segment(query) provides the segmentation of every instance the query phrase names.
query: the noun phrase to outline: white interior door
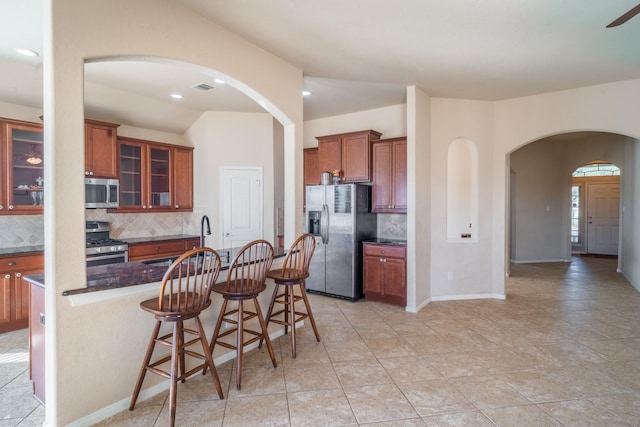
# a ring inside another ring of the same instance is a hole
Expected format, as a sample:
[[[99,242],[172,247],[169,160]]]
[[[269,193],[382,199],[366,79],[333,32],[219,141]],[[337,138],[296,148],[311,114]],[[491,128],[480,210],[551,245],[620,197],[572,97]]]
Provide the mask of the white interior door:
[[[221,172],[221,188],[222,248],[242,247],[249,242],[263,237],[263,201],[262,168],[222,167]]]
[[[600,183],[598,184],[588,184],[587,212],[586,216],[587,222],[587,253],[610,255],[618,255],[619,228],[619,208],[620,204],[619,195],[619,183]]]

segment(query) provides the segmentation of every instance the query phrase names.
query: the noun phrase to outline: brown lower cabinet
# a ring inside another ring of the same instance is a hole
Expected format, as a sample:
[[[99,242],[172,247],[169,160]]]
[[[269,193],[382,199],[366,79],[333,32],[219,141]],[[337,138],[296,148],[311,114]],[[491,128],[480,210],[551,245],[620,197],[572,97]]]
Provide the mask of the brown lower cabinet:
[[[406,306],[406,247],[373,243],[363,243],[363,291],[367,300],[378,301],[402,306]]]
[[[31,283],[30,288],[30,313],[29,317],[30,339],[30,377],[33,387],[33,394],[40,402],[45,403],[45,311],[45,291],[43,287]]]
[[[29,321],[29,284],[22,278],[27,275],[41,273],[44,271],[44,254],[22,254],[18,255],[6,256],[0,257],[0,333],[21,329],[28,327]]]

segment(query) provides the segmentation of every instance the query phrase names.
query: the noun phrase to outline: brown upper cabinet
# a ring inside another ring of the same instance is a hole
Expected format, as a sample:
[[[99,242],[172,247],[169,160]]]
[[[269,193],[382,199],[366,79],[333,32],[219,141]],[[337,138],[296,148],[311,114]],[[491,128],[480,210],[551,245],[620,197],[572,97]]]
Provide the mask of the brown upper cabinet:
[[[43,128],[42,124],[33,123],[8,119],[0,119],[0,214],[14,215],[19,214],[42,214],[44,199],[43,181],[44,173],[44,149]]]
[[[120,125],[87,119],[85,122],[85,176],[89,177],[110,178],[118,178],[117,136],[117,127]]]
[[[407,148],[406,137],[399,137],[375,141],[372,143],[373,161],[372,212],[379,213],[407,213]]]
[[[308,148],[303,150],[303,161],[304,185],[316,185],[320,184],[320,174],[321,170],[319,167],[318,148]]]
[[[193,211],[193,148],[160,143],[124,137],[118,137],[118,148],[120,163],[120,205],[115,212],[148,212]]]
[[[362,131],[317,137],[318,143],[318,159],[319,171],[330,171],[338,170],[342,171],[342,182],[346,183],[361,182],[371,182],[372,178],[372,166],[371,141],[380,138],[381,133],[373,130]]]

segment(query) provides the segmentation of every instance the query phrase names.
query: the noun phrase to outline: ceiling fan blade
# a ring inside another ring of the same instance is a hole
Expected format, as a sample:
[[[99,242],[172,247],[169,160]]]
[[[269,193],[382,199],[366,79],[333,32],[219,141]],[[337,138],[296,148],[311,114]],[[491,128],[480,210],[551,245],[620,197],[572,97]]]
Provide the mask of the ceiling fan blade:
[[[639,13],[640,13],[640,3],[633,8],[606,26],[606,28],[610,28],[618,26],[624,23]]]

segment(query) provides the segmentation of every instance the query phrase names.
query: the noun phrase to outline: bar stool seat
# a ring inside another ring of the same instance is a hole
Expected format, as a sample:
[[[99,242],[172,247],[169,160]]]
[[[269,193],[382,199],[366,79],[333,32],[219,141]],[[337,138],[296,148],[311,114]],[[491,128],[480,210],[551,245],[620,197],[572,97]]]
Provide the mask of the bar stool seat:
[[[309,275],[308,269],[316,244],[315,236],[308,234],[302,234],[291,246],[282,268],[272,270],[266,275],[276,283],[267,314],[266,323],[273,322],[284,326],[284,331],[287,335],[290,329],[291,352],[292,358],[296,358],[296,323],[309,318],[317,341],[320,342],[320,337],[305,289],[305,280]],[[297,311],[295,304],[302,301],[306,311]],[[283,307],[274,311],[276,304]],[[295,292],[297,286],[298,293]]]

